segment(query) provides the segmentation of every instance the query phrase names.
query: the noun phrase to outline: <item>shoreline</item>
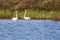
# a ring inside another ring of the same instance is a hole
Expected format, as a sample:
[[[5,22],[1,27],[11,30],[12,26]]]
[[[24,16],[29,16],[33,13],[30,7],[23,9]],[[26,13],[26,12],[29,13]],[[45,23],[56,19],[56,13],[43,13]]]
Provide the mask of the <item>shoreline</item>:
[[[26,13],[27,13],[26,16],[31,18],[31,20],[51,20],[60,21],[60,11],[56,11],[50,10],[52,11],[40,10],[32,10],[28,9]],[[13,19],[11,18],[16,17],[15,11],[10,12],[12,11],[9,10],[5,10],[7,11],[5,12],[2,10],[0,10],[0,19]],[[22,19],[23,21],[24,13],[24,9],[23,11],[19,11],[17,15],[18,15],[18,19],[21,20]]]
[[[40,19],[29,19],[32,20],[49,20],[56,21],[60,21],[60,19],[56,19],[46,18],[42,18]],[[1,20],[12,20],[10,19],[0,19]],[[26,20],[24,19],[17,19],[20,20]]]

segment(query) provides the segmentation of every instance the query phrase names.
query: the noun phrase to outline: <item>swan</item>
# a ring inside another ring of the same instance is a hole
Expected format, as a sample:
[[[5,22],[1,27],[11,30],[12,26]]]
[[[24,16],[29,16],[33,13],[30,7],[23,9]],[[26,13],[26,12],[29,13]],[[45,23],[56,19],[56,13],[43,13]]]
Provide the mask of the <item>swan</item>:
[[[24,18],[26,20],[30,20],[31,18],[26,16],[26,11],[25,9]]]
[[[18,20],[18,14],[17,16],[18,11],[16,11],[16,17],[13,17],[12,20]]]

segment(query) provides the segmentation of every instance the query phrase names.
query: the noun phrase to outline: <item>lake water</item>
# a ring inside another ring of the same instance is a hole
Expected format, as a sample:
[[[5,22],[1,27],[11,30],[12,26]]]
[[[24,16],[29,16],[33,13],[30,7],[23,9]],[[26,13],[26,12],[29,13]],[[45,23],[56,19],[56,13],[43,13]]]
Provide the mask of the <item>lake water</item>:
[[[60,22],[57,22],[49,20],[19,20],[15,21],[9,20],[0,20],[0,40],[60,40]]]

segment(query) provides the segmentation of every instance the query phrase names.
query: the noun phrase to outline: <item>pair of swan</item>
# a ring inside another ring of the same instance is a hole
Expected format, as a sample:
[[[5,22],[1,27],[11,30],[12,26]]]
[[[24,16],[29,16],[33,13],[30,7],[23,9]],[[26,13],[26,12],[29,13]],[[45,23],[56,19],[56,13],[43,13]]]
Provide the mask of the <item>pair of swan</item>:
[[[24,18],[26,20],[32,19],[30,17],[26,17],[26,11],[25,9]],[[18,11],[16,11],[16,17],[13,17],[12,20],[18,20],[18,13],[17,15]]]

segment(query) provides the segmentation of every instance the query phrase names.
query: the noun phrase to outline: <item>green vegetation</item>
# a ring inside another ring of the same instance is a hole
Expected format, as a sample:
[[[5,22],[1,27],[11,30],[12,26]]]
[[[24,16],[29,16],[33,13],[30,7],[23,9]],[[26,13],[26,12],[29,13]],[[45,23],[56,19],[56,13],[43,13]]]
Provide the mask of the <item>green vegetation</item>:
[[[60,11],[55,11],[51,10],[53,11],[41,10],[32,10],[28,9],[27,12],[26,16],[28,16],[32,18],[33,19],[51,19],[60,18]],[[0,10],[0,19],[10,19],[15,16],[15,11],[6,10],[4,13],[4,10]],[[19,19],[23,19],[24,14],[24,10],[19,10],[18,14],[19,18]]]
[[[60,9],[60,0],[0,0],[0,19],[5,19],[3,18],[7,19],[5,18],[10,19],[15,16],[15,11],[20,11],[18,13],[19,19],[23,19],[24,14],[24,10],[27,9],[27,16],[31,17],[33,19],[60,19],[60,11],[59,13]]]

